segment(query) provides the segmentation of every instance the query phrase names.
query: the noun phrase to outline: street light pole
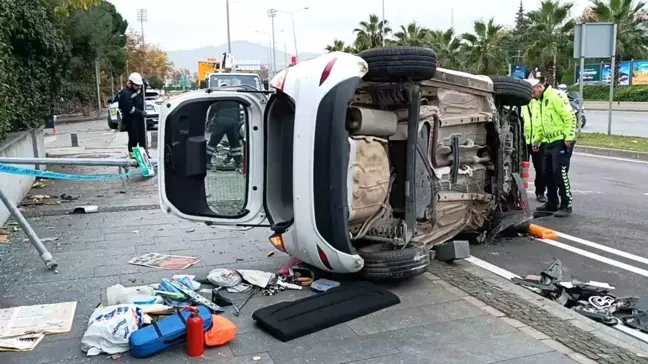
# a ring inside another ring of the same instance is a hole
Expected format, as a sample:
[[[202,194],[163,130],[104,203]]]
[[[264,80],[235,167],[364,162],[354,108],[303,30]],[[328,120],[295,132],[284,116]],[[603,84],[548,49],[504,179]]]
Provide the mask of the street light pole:
[[[147,9],[138,9],[137,14],[137,19],[140,23],[141,27],[142,43],[141,48],[142,46],[142,52],[143,58],[142,56],[141,74],[144,75],[145,73],[145,63],[146,59],[145,50],[146,52],[145,45],[145,41],[144,28],[143,24],[147,21]]]
[[[274,19],[276,15],[276,10],[274,9],[270,9],[267,11],[268,15],[271,19],[271,24],[272,44],[272,48],[273,70],[273,77],[275,73],[276,75],[276,55],[275,40],[275,36]]]
[[[310,9],[308,7],[304,7],[293,12],[272,9],[276,12],[279,12],[287,14],[291,16],[292,28],[293,37],[295,54],[296,60],[298,57],[298,53],[297,40],[296,33],[295,18],[294,14],[300,11],[306,10]]]
[[[227,37],[228,49],[228,53],[232,53],[231,46],[230,27],[230,17],[229,4],[229,0],[226,0],[226,13],[227,33]]]
[[[272,41],[270,33],[265,32],[257,30],[254,31],[261,34],[264,34],[268,36],[268,43],[267,60],[269,68],[269,71],[272,67],[271,55],[270,55],[272,47]]]

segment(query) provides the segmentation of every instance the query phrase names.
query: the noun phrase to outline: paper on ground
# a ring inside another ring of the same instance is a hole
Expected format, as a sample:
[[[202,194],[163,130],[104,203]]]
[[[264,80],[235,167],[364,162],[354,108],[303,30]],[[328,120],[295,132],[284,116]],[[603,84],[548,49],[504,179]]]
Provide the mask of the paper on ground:
[[[77,302],[65,302],[63,303],[16,307],[4,309],[0,309],[0,338],[13,337],[33,333],[65,333],[71,330],[75,312],[76,310]]]
[[[9,338],[0,338],[0,351],[31,351],[38,345],[45,335],[42,333],[38,333],[36,334],[30,334]]]
[[[148,253],[141,256],[134,258],[129,261],[129,264],[145,266],[155,268],[179,270],[185,269],[201,261],[201,260],[194,257],[171,255],[155,253]]]

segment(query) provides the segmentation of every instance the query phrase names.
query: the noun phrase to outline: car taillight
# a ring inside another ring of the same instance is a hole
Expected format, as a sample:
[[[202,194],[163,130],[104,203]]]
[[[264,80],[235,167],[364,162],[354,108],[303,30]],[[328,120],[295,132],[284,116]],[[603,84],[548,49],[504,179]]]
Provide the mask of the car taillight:
[[[283,92],[284,87],[288,71],[288,69],[283,69],[276,75],[272,79],[270,84],[271,86],[279,91]]]
[[[324,251],[318,246],[317,247],[317,251],[320,259],[325,267],[326,267],[330,270],[334,270],[333,269]]]
[[[280,235],[275,235],[277,234],[270,236],[269,239],[270,243],[277,249],[283,252],[285,252],[285,248],[282,236]]]
[[[319,85],[321,86],[326,80],[329,76],[336,61],[337,61],[337,57],[335,57],[329,61],[325,67],[323,71],[321,76]]]

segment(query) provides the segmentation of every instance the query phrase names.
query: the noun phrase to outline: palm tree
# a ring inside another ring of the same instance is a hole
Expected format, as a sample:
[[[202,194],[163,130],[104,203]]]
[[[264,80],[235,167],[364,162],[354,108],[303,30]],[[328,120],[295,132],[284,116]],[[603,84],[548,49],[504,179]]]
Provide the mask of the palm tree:
[[[592,0],[590,9],[591,21],[595,21],[612,22],[617,24],[617,46],[616,53],[619,61],[622,59],[636,59],[648,56],[648,44],[647,29],[645,24],[644,1],[626,0]]]
[[[369,21],[361,21],[358,28],[353,31],[356,35],[356,40],[354,44],[355,48],[360,51],[366,49],[378,47],[382,46],[383,34],[383,30],[385,35],[389,34],[391,31],[387,20],[380,20],[378,16],[372,13],[369,17]]]
[[[474,21],[474,33],[465,33],[461,36],[462,40],[462,52],[465,56],[466,65],[468,69],[476,73],[487,75],[502,72],[506,64],[505,53],[501,46],[504,35],[503,28],[500,24],[495,24],[493,17],[488,22],[478,21]]]
[[[445,31],[437,30],[429,31],[427,39],[429,46],[436,51],[438,60],[444,68],[453,69],[461,69],[461,63],[460,53],[461,45],[461,40],[455,36],[455,32],[453,28],[450,28]]]
[[[344,51],[344,50],[347,46],[343,41],[335,39],[333,43],[331,45],[327,45],[325,48],[325,49],[327,52]]]
[[[396,45],[405,46],[425,46],[428,42],[428,37],[429,29],[422,27],[418,26],[416,22],[412,22],[407,27],[401,26],[401,31],[394,33],[395,41]]]
[[[569,17],[569,13],[573,5],[568,3],[562,4],[557,0],[542,0],[540,9],[528,12],[529,25],[526,29],[526,51],[524,55],[527,62],[533,64],[541,63],[547,76],[546,81],[550,84],[556,84],[556,70],[559,57],[567,54],[572,48],[572,38],[574,25],[574,21]]]

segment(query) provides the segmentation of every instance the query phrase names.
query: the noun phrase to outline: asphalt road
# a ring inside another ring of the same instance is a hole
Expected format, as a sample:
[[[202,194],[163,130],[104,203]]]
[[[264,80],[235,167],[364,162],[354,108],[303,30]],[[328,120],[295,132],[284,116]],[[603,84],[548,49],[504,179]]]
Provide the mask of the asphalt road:
[[[533,223],[551,228],[564,235],[552,241],[544,242],[526,237],[503,240],[491,246],[471,246],[473,256],[517,275],[538,274],[556,257],[563,262],[567,279],[574,276],[584,279],[606,282],[616,287],[616,294],[621,296],[648,294],[648,208],[648,163],[644,163],[603,158],[586,155],[574,155],[570,175],[574,197],[574,213],[570,218],[560,219],[552,217],[537,219]],[[533,207],[538,206],[534,199]],[[535,194],[529,193],[530,199]]]
[[[612,134],[644,137],[648,137],[648,112],[637,112],[613,111],[612,116]],[[587,120],[586,127],[582,130],[585,132],[594,132],[607,133],[608,115],[608,111],[586,110],[585,113]]]

